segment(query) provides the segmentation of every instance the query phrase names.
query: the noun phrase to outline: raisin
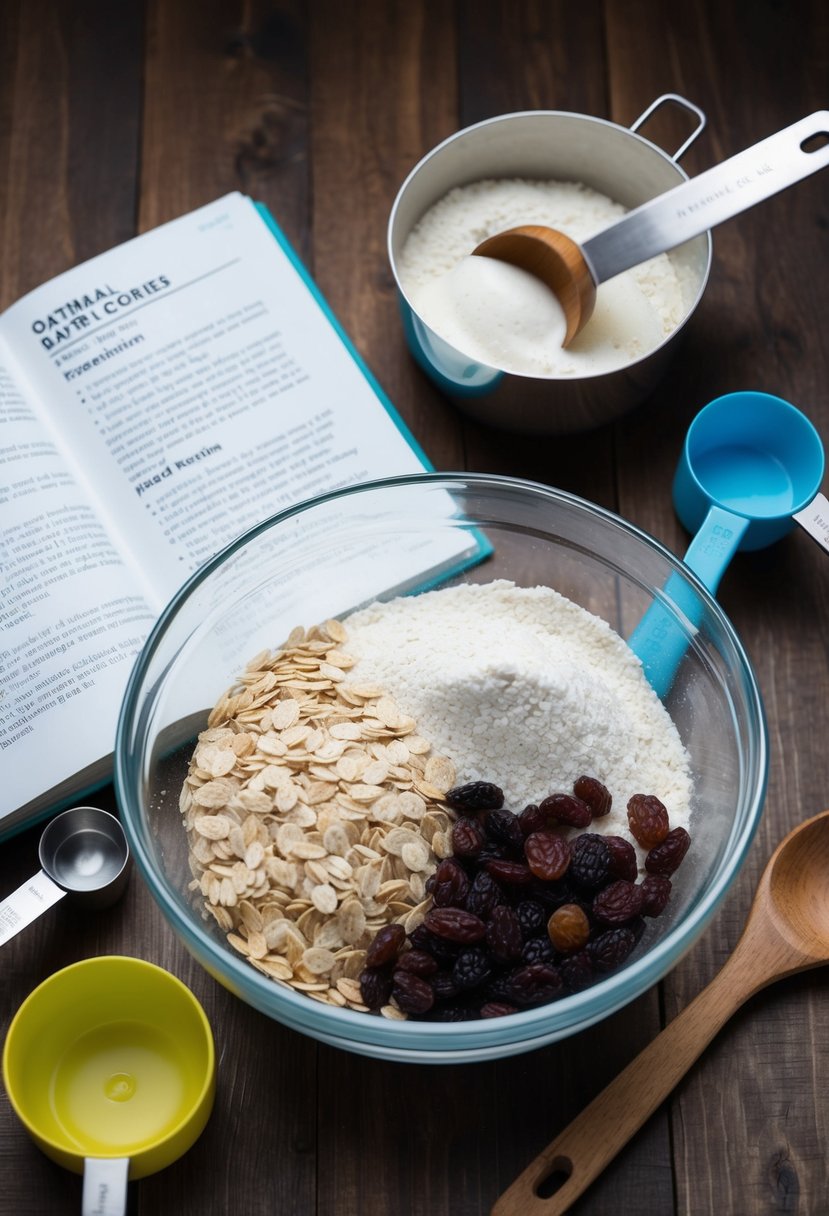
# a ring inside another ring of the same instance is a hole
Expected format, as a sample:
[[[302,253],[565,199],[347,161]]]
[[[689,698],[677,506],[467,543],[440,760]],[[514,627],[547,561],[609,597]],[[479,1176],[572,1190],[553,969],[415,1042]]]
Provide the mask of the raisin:
[[[524,843],[524,849],[530,871],[537,877],[545,881],[553,881],[562,877],[570,864],[570,848],[566,840],[552,832],[546,831],[530,834]]]
[[[426,928],[422,922],[408,934],[409,940],[413,949],[431,954],[433,945],[437,939]]]
[[[499,860],[508,860],[514,858],[514,851],[504,845],[496,843],[492,841],[487,841],[484,845],[479,854],[473,859],[468,859],[477,867],[482,867],[486,861],[498,859]]]
[[[452,828],[452,845],[454,853],[458,856],[464,858],[473,858],[479,855],[485,844],[485,835],[482,827],[476,820],[469,818],[456,820]]]
[[[426,915],[423,923],[430,932],[449,941],[465,944],[471,944],[480,940],[485,936],[486,928],[484,922],[477,916],[462,909],[450,908],[432,908]]]
[[[518,814],[518,822],[524,836],[527,836],[535,831],[543,830],[547,825],[546,817],[537,804],[529,804]]]
[[[574,794],[589,806],[594,818],[603,817],[610,812],[612,804],[612,796],[606,786],[596,778],[584,775],[576,780],[573,787]]]
[[[634,882],[638,876],[638,862],[635,848],[630,842],[622,837],[613,835],[605,835],[604,840],[611,852],[611,874],[615,877]]]
[[[522,949],[521,956],[524,962],[529,964],[540,963],[550,963],[556,958],[556,952],[549,936],[531,938],[526,941]]]
[[[557,969],[546,963],[537,963],[524,966],[513,971],[506,978],[505,989],[510,995],[506,998],[516,1005],[527,1007],[540,1004],[553,999],[561,994],[563,987],[562,979]]]
[[[486,932],[486,940],[493,957],[499,963],[511,962],[521,956],[523,941],[521,926],[517,913],[511,908],[501,904],[493,910]]]
[[[475,876],[470,887],[464,905],[466,910],[484,920],[488,919],[498,904],[502,902],[503,892],[494,878],[485,870],[481,870]]]
[[[544,907],[539,901],[527,899],[518,903],[515,910],[524,937],[528,938],[542,932],[547,919]]]
[[[478,1019],[479,1013],[473,1008],[465,1006],[443,1006],[433,1009],[428,1016],[429,1020],[438,1022],[449,1023],[455,1023]]]
[[[524,885],[530,883],[533,877],[529,868],[524,864],[507,860],[494,859],[486,861],[485,868],[494,878],[510,886],[515,885]]]
[[[444,798],[444,802],[454,810],[462,814],[475,814],[480,811],[499,809],[503,807],[504,799],[503,791],[495,784],[484,781],[476,781],[452,788],[447,793]]]
[[[394,976],[392,995],[400,1009],[405,1013],[422,1014],[428,1012],[434,1004],[435,995],[431,985],[427,980],[411,972],[397,971]]]
[[[359,979],[362,1001],[369,1009],[376,1010],[387,1004],[390,998],[392,989],[392,979],[390,974],[384,970],[367,968],[361,972]]]
[[[656,874],[647,874],[641,884],[641,888],[643,896],[642,915],[649,917],[658,917],[663,912],[669,901],[672,887],[671,881],[668,877]]]
[[[654,795],[635,794],[629,800],[627,806],[627,814],[630,831],[642,848],[651,849],[665,839],[669,830],[668,813],[663,803]]]
[[[540,808],[547,821],[548,825],[554,823],[581,829],[588,827],[592,821],[593,814],[589,805],[574,795],[563,793],[554,793],[540,802]]]
[[[405,930],[401,924],[393,923],[381,927],[375,935],[367,950],[365,962],[368,968],[375,968],[383,966],[396,960],[406,939]]]
[[[487,813],[484,817],[484,829],[488,837],[496,843],[505,845],[519,852],[523,848],[524,834],[516,817],[510,810],[494,810]]]
[[[592,904],[592,912],[598,922],[607,925],[620,925],[632,920],[641,914],[644,899],[641,887],[625,879],[618,879],[611,883],[596,895]]]
[[[444,1001],[451,1000],[458,996],[460,991],[455,982],[452,973],[447,971],[439,971],[429,978],[434,993],[436,1001]]]
[[[488,951],[481,947],[474,947],[462,952],[458,957],[453,968],[452,975],[453,981],[460,990],[473,988],[485,982],[492,975],[493,966]]]
[[[545,910],[544,917],[544,926],[546,926],[546,921],[552,911],[566,903],[577,901],[577,889],[570,883],[566,875],[563,879],[553,882],[545,883],[537,879],[527,888],[527,896],[542,905]]]
[[[550,941],[557,951],[565,953],[582,949],[588,941],[590,930],[590,922],[584,910],[578,904],[565,904],[554,912],[548,920],[547,929]]]
[[[452,858],[447,858],[440,861],[432,877],[433,881],[431,892],[433,902],[437,907],[452,906],[463,906],[470,887],[468,875],[460,864]]]
[[[603,837],[592,833],[584,833],[576,838],[571,845],[571,857],[569,876],[581,889],[588,891],[597,891],[607,883],[611,870],[611,853]]]
[[[562,959],[559,965],[559,972],[566,988],[571,992],[578,992],[591,985],[595,979],[593,965],[589,955],[584,949]]]
[[[636,944],[636,936],[632,929],[625,926],[610,929],[599,935],[588,943],[587,950],[592,963],[596,971],[604,973],[613,970],[626,960]]]
[[[677,827],[667,833],[663,841],[650,849],[645,860],[645,868],[648,873],[653,875],[670,876],[679,867],[687,852],[691,842],[690,834],[682,827]]]
[[[400,955],[396,964],[396,971],[401,970],[409,971],[423,978],[428,978],[438,970],[438,962],[432,955],[423,950],[412,949]]]
[[[409,936],[409,940],[414,948],[425,952],[432,956],[440,965],[452,966],[459,950],[457,944],[431,933],[422,922]]]
[[[489,1001],[482,1006],[480,1012],[480,1017],[484,1019],[503,1016],[518,1012],[518,1007],[502,1002]]]

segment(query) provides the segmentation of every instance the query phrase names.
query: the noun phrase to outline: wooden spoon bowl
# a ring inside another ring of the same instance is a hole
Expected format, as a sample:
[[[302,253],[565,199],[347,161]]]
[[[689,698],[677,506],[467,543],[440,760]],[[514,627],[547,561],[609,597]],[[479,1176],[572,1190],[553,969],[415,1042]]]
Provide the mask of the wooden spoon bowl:
[[[593,312],[596,298],[596,285],[578,243],[559,231],[542,225],[527,225],[513,228],[497,234],[481,242],[472,253],[476,256],[485,256],[510,263],[534,275],[549,287],[562,306],[566,326],[562,346],[566,348],[586,324]]]

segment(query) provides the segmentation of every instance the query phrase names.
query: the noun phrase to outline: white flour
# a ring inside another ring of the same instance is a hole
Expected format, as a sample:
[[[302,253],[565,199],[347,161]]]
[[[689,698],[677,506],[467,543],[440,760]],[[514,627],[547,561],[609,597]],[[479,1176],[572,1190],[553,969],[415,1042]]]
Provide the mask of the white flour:
[[[488,584],[460,586],[370,605],[347,619],[347,649],[358,661],[349,678],[382,684],[404,712],[416,718],[418,731],[456,764],[458,784],[479,779],[493,781],[504,789],[507,805],[516,812],[556,791],[571,792],[573,781],[583,773],[601,779],[614,797],[610,815],[595,821],[591,831],[627,833],[626,803],[633,793],[655,794],[666,804],[672,826],[687,826],[692,792],[688,757],[669,715],[645,679],[639,661],[620,637],[603,621],[548,587],[521,588],[501,579]]]
[[[479,361],[520,374],[550,377],[569,377],[599,374],[627,364],[655,349],[681,322],[687,312],[681,279],[671,258],[664,253],[600,286],[593,317],[567,350],[561,350],[562,323],[554,299],[539,301],[539,285],[532,275],[492,259],[468,257],[484,238],[520,224],[543,224],[557,229],[580,242],[625,214],[625,208],[581,183],[508,179],[486,180],[454,189],[427,211],[407,238],[399,260],[400,283],[422,320],[453,346]]]

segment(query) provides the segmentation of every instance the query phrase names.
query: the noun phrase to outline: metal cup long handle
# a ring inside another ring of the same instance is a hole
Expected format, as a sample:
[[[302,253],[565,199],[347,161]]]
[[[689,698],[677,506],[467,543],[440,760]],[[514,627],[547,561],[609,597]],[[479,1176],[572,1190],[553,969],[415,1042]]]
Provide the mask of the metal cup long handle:
[[[581,248],[594,280],[597,285],[659,253],[669,250],[762,201],[796,182],[829,165],[829,111],[818,111],[635,209],[617,223],[584,242]],[[822,136],[825,141],[809,152],[803,145]]]

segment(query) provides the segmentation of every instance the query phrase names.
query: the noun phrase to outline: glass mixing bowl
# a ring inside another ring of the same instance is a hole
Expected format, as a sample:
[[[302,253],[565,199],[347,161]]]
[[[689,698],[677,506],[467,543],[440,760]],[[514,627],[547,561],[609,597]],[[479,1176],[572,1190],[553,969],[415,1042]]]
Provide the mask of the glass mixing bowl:
[[[157,622],[131,674],[118,726],[115,773],[123,821],[135,860],[161,910],[186,947],[214,978],[260,1011],[305,1034],[358,1053],[393,1060],[444,1062],[483,1060],[523,1052],[577,1032],[626,1005],[661,978],[696,940],[720,904],[746,855],[761,813],[767,778],[767,737],[760,694],[747,656],[722,609],[680,560],[643,532],[613,514],[574,496],[533,483],[498,476],[424,474],[363,484],[300,504],[251,529],[205,564],[180,590]],[[189,889],[188,847],[179,809],[179,795],[197,734],[205,727],[209,711],[254,655],[280,644],[294,625],[326,621],[370,601],[465,582],[483,583],[506,578],[521,586],[548,585],[603,619],[627,639],[653,603],[676,651],[677,630],[688,644],[664,701],[690,756],[694,787],[691,828],[694,844],[676,879],[671,902],[662,917],[651,922],[627,965],[592,987],[544,1006],[497,1018],[458,1023],[398,1020],[322,1004],[259,973],[227,944],[219,927],[200,911],[201,897]]]

